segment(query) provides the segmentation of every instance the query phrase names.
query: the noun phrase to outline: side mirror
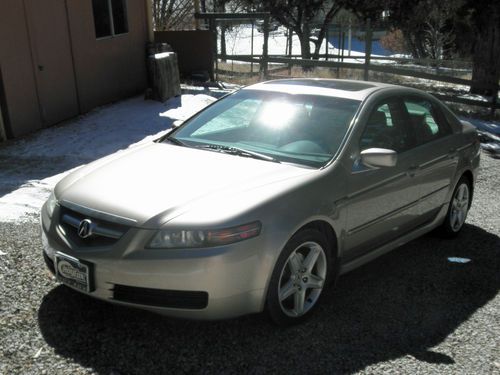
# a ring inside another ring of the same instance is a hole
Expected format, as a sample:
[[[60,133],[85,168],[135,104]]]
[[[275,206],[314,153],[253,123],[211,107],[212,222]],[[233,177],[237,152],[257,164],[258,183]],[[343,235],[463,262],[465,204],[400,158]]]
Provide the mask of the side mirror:
[[[182,125],[184,121],[182,120],[177,120],[172,123],[172,128],[174,129]]]
[[[397,162],[397,152],[393,150],[389,149],[377,148],[372,148],[361,151],[361,162],[365,165],[371,167],[392,167],[396,166]]]

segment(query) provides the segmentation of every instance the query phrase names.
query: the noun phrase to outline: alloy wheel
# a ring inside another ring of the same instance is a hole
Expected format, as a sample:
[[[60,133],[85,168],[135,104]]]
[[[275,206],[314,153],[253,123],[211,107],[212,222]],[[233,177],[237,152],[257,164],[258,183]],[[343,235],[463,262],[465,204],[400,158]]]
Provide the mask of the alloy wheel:
[[[455,232],[459,231],[463,225],[465,221],[469,207],[469,188],[466,183],[462,183],[457,189],[453,198],[450,215],[450,225],[451,229]]]
[[[281,309],[287,316],[297,318],[307,313],[315,304],[319,298],[324,286],[327,273],[327,259],[323,247],[317,243],[309,241],[304,243],[299,246],[291,253],[282,269],[278,285],[278,297]]]

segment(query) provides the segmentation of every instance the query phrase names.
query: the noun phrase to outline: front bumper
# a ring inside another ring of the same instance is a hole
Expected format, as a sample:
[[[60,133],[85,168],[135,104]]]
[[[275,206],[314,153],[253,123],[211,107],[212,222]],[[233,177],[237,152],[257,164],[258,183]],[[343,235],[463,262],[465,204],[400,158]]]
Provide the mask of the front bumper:
[[[153,232],[149,230],[131,228],[113,247],[103,248],[78,248],[62,235],[57,223],[52,223],[43,207],[42,212],[42,239],[46,263],[52,272],[55,253],[60,252],[75,258],[92,263],[94,290],[85,294],[110,302],[144,309],[165,315],[193,319],[224,319],[262,311],[264,306],[266,285],[272,269],[272,260],[267,257],[264,244],[265,239],[261,236],[245,241],[222,247],[201,249],[178,249],[160,250],[144,249],[143,245],[151,236]]]

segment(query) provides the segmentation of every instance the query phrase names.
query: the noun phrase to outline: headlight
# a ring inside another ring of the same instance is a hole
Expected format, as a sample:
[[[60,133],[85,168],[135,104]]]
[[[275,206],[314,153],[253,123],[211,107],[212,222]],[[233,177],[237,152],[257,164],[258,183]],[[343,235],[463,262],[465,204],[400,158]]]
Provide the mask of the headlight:
[[[53,212],[57,203],[57,200],[55,196],[54,191],[52,191],[47,201],[46,206],[49,217],[52,217]]]
[[[252,223],[226,229],[208,230],[177,230],[163,229],[158,232],[149,244],[148,248],[185,248],[208,247],[228,244],[256,237],[260,234],[261,226],[261,222],[254,222]]]

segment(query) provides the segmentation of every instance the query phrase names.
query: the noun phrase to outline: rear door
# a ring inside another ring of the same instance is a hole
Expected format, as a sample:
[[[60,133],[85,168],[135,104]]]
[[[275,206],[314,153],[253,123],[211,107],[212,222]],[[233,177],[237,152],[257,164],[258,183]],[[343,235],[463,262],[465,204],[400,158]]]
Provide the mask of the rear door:
[[[76,87],[66,9],[65,2],[61,0],[26,0],[29,33],[32,45],[35,72],[41,113],[44,125],[50,125],[75,116],[79,113]]]
[[[413,162],[412,166],[415,170],[415,179],[420,187],[419,199],[420,197],[419,209],[421,214],[420,219],[421,223],[432,220],[444,203],[457,167],[458,159],[458,140],[440,109],[432,100],[419,96],[412,96],[403,98],[404,106],[408,114],[409,120],[414,130],[417,145],[413,151]]]
[[[372,168],[362,165],[359,158],[354,161],[348,182],[349,186],[348,205],[347,232],[345,238],[346,252],[343,257],[343,261],[348,261],[358,257],[408,232],[415,226],[418,219],[418,210],[419,188],[411,168],[414,162],[412,152],[414,138],[410,128],[407,123],[406,112],[400,99],[392,97],[376,103],[372,109],[358,143],[357,153],[370,148],[380,148],[391,149],[398,152],[398,159],[396,167]]]

